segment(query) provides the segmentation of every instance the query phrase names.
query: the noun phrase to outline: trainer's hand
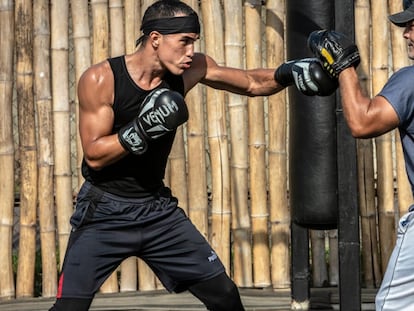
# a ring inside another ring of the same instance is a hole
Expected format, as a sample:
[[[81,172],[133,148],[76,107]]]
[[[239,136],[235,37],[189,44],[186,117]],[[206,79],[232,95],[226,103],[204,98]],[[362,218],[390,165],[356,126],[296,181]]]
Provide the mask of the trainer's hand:
[[[345,69],[352,66],[357,67],[360,62],[360,57],[358,49],[356,45],[344,35],[338,32],[325,30],[321,30],[317,31],[313,31],[309,36],[307,42],[308,46],[314,54],[316,58],[320,59],[327,72],[333,77],[338,77],[340,72]]]
[[[323,68],[319,60],[315,58],[307,58],[303,59],[295,60],[284,63],[275,70],[275,80],[281,85],[286,87],[290,85],[295,84],[298,90],[302,92],[303,94],[313,96],[313,95],[326,96],[330,95],[338,88],[338,80],[335,78],[330,76]]]
[[[118,131],[118,137],[121,144],[124,148],[134,154],[143,154],[147,149],[147,142],[162,136],[167,133],[174,130],[180,125],[188,120],[188,110],[186,104],[182,95],[177,92],[164,88],[156,89],[146,96],[141,106],[138,116]]]

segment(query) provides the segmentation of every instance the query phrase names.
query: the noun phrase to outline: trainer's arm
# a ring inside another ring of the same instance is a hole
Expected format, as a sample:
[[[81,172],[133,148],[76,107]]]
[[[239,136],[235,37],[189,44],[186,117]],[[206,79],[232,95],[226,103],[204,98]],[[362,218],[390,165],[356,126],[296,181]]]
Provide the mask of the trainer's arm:
[[[397,113],[387,99],[378,95],[371,99],[363,94],[361,87],[359,83],[357,74],[354,68],[350,67],[342,71],[339,76],[339,80],[343,111],[349,127],[353,136],[357,138],[364,138],[375,137],[385,133],[395,128],[399,125],[399,119]]]
[[[98,170],[122,158],[128,153],[121,145],[116,134],[111,134],[114,118],[112,107],[113,97],[113,84],[114,86],[113,76],[108,63],[104,62],[88,69],[81,77],[78,84],[79,112],[79,131],[85,160],[89,166],[94,169]]]

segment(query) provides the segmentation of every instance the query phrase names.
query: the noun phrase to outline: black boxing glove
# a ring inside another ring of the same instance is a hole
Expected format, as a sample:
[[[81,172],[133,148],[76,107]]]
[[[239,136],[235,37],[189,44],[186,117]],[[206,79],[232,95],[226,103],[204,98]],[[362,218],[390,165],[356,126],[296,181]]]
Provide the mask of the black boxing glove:
[[[188,110],[186,104],[182,95],[177,92],[164,88],[153,90],[149,95],[147,95],[143,102],[137,117],[119,130],[118,137],[121,144],[125,149],[134,154],[143,154],[147,149],[147,142],[162,136],[167,133],[174,130],[180,125],[188,120]]]
[[[357,67],[360,62],[360,58],[359,51],[356,45],[344,35],[334,31],[321,30],[317,31],[313,31],[309,36],[307,42],[308,46],[316,58],[320,59],[324,67],[332,77],[338,77],[340,72],[345,69],[352,66]]]
[[[324,70],[320,61],[315,58],[307,58],[303,59],[295,60],[284,63],[276,69],[274,77],[279,84],[285,87],[295,84],[298,90],[302,92],[303,94],[313,96],[313,95],[326,96],[330,95],[338,88],[338,81],[336,78],[332,77]]]

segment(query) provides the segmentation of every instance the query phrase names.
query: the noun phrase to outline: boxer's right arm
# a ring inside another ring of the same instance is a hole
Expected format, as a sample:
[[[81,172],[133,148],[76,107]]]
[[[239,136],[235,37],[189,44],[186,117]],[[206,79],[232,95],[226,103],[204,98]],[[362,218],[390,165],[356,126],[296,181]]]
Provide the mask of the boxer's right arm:
[[[108,62],[104,62],[94,65],[85,71],[79,80],[78,85],[79,113],[79,129],[84,159],[91,168],[98,170],[117,161],[127,155],[128,153],[119,142],[117,135],[112,133],[114,118],[112,106],[114,95],[114,79],[112,71]]]

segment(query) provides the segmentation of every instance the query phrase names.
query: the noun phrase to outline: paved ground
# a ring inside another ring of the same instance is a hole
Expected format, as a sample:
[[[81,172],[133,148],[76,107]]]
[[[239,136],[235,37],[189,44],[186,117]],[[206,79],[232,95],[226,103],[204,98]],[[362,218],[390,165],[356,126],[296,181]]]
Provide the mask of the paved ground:
[[[152,291],[150,292],[133,292],[114,294],[98,294],[95,299],[91,307],[90,311],[180,311],[197,311],[206,310],[200,302],[189,293],[175,294],[170,294],[164,291]],[[273,310],[286,311],[291,310],[291,298],[289,290],[277,290],[277,291],[253,289],[240,289],[242,299],[247,311],[275,311]],[[0,311],[47,311],[53,303],[54,299],[44,298],[32,298],[28,299],[21,299],[6,301],[0,301]],[[325,289],[312,289],[310,310],[339,310],[339,305],[337,289],[333,288],[327,288]],[[368,290],[364,289],[362,292],[362,303],[361,310],[375,310],[374,303],[375,290]],[[340,310],[343,311],[357,311],[355,310]]]

